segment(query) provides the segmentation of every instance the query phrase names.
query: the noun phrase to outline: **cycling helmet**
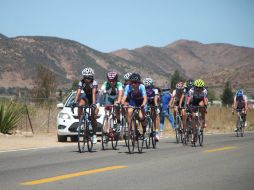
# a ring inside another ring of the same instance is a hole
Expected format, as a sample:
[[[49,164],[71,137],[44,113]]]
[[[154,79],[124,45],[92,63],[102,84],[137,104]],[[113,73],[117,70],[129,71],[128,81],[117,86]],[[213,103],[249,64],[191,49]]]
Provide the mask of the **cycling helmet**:
[[[150,78],[145,78],[143,81],[143,82],[146,87],[154,85],[153,84],[153,80]]]
[[[181,90],[184,88],[184,83],[182,82],[178,82],[176,85],[176,89]]]
[[[111,71],[107,73],[107,79],[113,81],[111,80],[117,81],[118,77],[118,75],[116,71]]]
[[[243,90],[241,89],[237,91],[236,96],[236,97],[240,97],[243,96]]]
[[[205,85],[204,81],[202,79],[198,79],[194,81],[194,86],[200,88],[204,87]]]
[[[186,83],[188,84],[186,84],[188,88],[189,87],[193,87],[194,83],[195,82],[191,79],[189,79],[189,81],[188,79]]]
[[[141,80],[141,76],[137,73],[132,73],[129,78],[130,81],[139,82],[140,84]]]
[[[129,79],[132,73],[126,73],[124,76],[125,81],[126,80],[130,80]]]
[[[85,77],[89,78],[93,78],[94,74],[94,70],[92,68],[88,67],[86,68],[82,71],[82,75]]]

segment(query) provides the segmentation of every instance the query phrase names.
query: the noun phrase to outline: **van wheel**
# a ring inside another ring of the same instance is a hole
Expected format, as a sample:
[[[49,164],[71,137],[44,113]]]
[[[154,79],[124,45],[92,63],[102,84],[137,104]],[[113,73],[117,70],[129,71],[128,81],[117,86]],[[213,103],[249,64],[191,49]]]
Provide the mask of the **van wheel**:
[[[58,135],[57,138],[58,136],[58,142],[66,142],[67,140],[67,136],[62,136]]]

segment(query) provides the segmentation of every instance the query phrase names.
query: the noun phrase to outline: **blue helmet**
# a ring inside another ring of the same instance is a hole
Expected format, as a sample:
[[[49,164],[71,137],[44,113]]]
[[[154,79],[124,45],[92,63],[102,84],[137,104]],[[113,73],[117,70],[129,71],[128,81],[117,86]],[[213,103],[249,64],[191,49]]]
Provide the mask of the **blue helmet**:
[[[243,90],[241,89],[237,91],[236,96],[237,97],[242,97],[243,95]]]

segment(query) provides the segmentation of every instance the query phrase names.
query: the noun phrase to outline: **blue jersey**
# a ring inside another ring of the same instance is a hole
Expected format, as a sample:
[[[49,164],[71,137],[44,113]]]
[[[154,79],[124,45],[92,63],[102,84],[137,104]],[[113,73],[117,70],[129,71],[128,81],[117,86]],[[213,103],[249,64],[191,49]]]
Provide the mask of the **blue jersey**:
[[[161,111],[165,111],[168,110],[168,106],[170,101],[172,97],[169,91],[164,91],[163,93],[162,91],[161,98]]]
[[[125,88],[124,92],[124,96],[128,97],[129,99],[130,104],[129,102],[129,104],[133,106],[135,105],[137,106],[141,105],[143,101],[143,97],[147,95],[146,93],[145,86],[143,84],[139,84],[138,89],[136,90],[133,89],[131,85],[127,85]]]

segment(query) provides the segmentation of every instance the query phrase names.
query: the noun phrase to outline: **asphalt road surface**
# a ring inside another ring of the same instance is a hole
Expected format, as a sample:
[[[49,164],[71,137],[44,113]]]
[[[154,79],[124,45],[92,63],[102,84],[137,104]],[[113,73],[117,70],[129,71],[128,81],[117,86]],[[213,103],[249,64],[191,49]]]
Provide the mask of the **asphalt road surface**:
[[[235,134],[212,135],[206,135],[203,147],[184,146],[181,144],[176,144],[174,138],[161,139],[156,149],[144,149],[143,153],[128,154],[127,149],[121,142],[117,150],[101,150],[101,144],[96,144],[93,152],[78,153],[76,145],[64,147],[35,149],[6,152],[0,152],[0,189],[5,190],[33,189],[52,190],[110,190],[114,189],[129,190],[141,189],[150,190],[179,190],[205,190],[219,189],[228,190],[254,190],[254,132],[245,133],[245,137],[235,137]]]

